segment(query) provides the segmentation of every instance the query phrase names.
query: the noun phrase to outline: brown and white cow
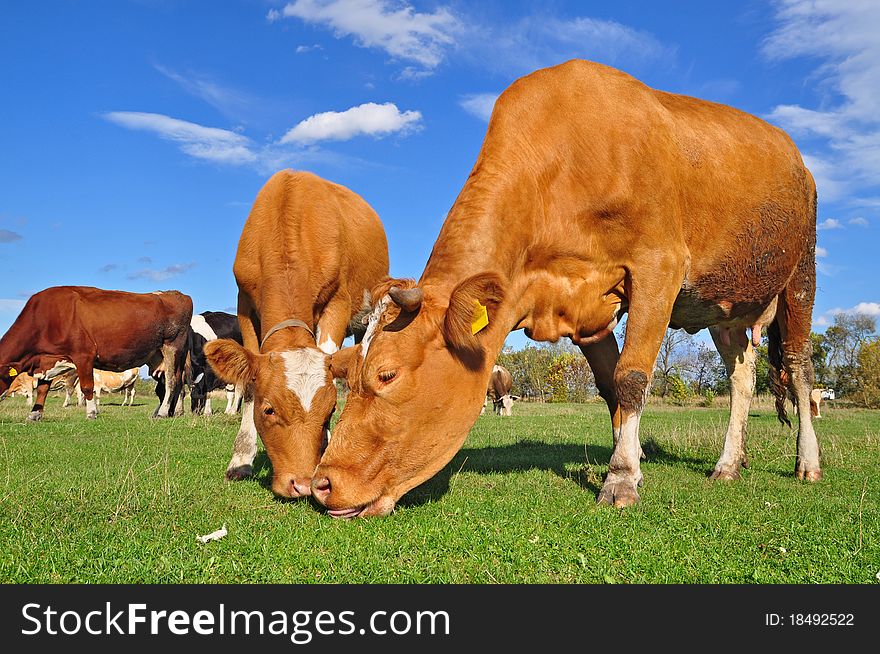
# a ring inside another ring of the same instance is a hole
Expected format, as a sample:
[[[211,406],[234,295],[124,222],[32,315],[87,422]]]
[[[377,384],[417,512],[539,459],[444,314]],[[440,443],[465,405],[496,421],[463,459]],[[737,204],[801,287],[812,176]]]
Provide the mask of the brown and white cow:
[[[754,380],[754,352],[746,328],[756,336],[767,325],[772,360],[787,371],[792,390],[800,400],[796,476],[808,480],[821,479],[818,442],[810,420],[809,395],[812,385],[809,332],[815,288],[816,187],[796,147],[783,131],[735,108],[652,89],[622,71],[576,59],[520,78],[498,98],[475,166],[446,219],[418,285],[410,280],[390,281],[373,289],[374,312],[362,345],[339,352],[333,366],[347,370],[351,393],[313,480],[313,495],[337,517],[388,514],[402,495],[438,472],[457,453],[478,415],[494,361],[509,331],[522,328],[535,341],[569,337],[586,355],[611,414],[614,449],[598,502],[624,507],[640,500],[639,424],[660,344],[669,325],[694,332],[712,325],[731,369],[733,409],[724,450],[712,476],[734,479],[745,462],[744,431]],[[612,331],[622,313],[629,312],[625,343],[620,354]]]
[[[502,365],[494,364],[489,380],[484,408],[481,412],[481,416],[484,412],[485,406],[491,403],[493,407],[494,413],[500,416],[512,416],[512,405],[519,397],[511,394],[513,383],[513,379],[509,371]]]
[[[238,315],[244,347],[229,338],[206,342],[203,353],[219,378],[229,383],[247,383],[241,425],[225,477],[235,479],[251,475],[258,433],[273,466],[272,490],[283,497],[309,495],[311,478],[329,434],[328,425],[336,406],[337,395],[330,355],[337,351],[346,336],[353,333],[358,341],[365,328],[363,321],[352,319],[363,310],[367,290],[388,276],[387,240],[379,217],[361,197],[344,187],[305,172],[281,171],[272,176],[259,193],[242,232],[233,269],[238,286]]]
[[[86,414],[89,419],[98,416],[95,396],[94,367],[120,372],[146,363],[153,369],[161,361],[170,374],[169,392],[154,413],[154,418],[171,416],[181,388],[192,302],[188,296],[176,291],[167,291],[142,294],[78,286],[60,286],[46,289],[31,297],[16,320],[0,341],[0,396],[4,395],[15,375],[23,371],[38,377],[36,402],[28,419],[42,419],[44,404],[52,379],[75,369],[86,403]]]
[[[124,397],[120,406],[133,405],[135,394],[135,386],[139,376],[139,368],[135,367],[122,372],[94,369],[93,374],[96,409],[100,409],[100,398],[102,393],[122,393]],[[77,377],[74,375],[74,385],[73,390],[77,397],[77,404],[81,405],[84,401],[84,396]],[[68,406],[72,393],[68,392],[63,406]]]

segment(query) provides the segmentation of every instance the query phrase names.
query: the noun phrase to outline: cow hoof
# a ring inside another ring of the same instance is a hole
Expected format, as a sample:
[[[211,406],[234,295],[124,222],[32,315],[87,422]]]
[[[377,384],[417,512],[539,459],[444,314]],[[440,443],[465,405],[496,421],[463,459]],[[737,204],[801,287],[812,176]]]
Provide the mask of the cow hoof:
[[[709,477],[711,480],[722,481],[737,481],[741,479],[741,476],[739,470],[735,468],[733,469],[721,467],[723,468],[717,468],[710,473]]]
[[[601,505],[605,504],[620,508],[626,507],[640,503],[640,497],[636,489],[636,484],[629,480],[624,480],[617,481],[605,481],[597,499],[597,504]]]
[[[29,421],[38,421],[42,420],[43,414],[42,412],[38,411],[33,411],[28,414],[27,419]]]
[[[821,469],[811,470],[807,470],[799,465],[796,471],[796,478],[799,480],[811,482],[817,482],[822,480],[823,476]]]
[[[249,478],[253,475],[253,468],[249,465],[244,465],[228,469],[225,474],[225,479],[228,481],[237,481]]]
[[[88,413],[86,417],[89,420],[96,420],[97,418],[97,413]]]

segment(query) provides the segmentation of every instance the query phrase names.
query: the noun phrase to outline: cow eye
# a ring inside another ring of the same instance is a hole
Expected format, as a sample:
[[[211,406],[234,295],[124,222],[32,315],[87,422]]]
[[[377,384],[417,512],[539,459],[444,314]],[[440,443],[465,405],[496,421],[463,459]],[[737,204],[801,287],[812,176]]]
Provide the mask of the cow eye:
[[[264,408],[264,414],[267,415],[274,415],[275,411],[274,410],[271,406],[267,406],[269,407]]]
[[[378,373],[378,378],[382,383],[387,383],[393,380],[397,375],[397,371],[386,371]]]

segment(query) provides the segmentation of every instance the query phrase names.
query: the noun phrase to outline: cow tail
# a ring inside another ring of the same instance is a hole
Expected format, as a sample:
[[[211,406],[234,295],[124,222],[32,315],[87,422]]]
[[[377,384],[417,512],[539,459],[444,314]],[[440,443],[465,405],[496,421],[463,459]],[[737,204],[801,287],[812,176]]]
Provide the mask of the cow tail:
[[[791,422],[788,416],[785,403],[787,395],[786,373],[783,368],[782,338],[777,318],[768,327],[767,333],[768,337],[768,355],[770,382],[771,389],[775,397],[775,403],[778,421],[791,427]]]

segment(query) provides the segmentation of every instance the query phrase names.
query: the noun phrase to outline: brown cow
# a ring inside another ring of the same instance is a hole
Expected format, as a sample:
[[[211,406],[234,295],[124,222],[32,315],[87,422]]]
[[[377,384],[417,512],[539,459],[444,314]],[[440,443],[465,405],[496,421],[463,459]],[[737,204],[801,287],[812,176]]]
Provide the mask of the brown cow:
[[[568,336],[585,353],[612,416],[614,449],[598,502],[624,506],[640,501],[639,423],[658,351],[668,325],[693,331],[712,326],[724,348],[734,378],[731,423],[714,478],[735,478],[745,461],[744,430],[754,379],[754,354],[746,327],[756,336],[769,324],[771,360],[788,371],[800,418],[796,464],[797,478],[821,479],[818,443],[808,413],[812,374],[809,334],[815,287],[815,184],[796,147],[783,131],[731,107],[651,89],[623,72],[595,63],[577,60],[530,74],[511,85],[497,100],[477,162],[445,221],[420,281],[390,281],[373,289],[374,310],[362,345],[336,354],[335,368],[348,368],[350,394],[331,441],[313,477],[313,495],[337,517],[388,514],[402,494],[436,474],[461,447],[479,412],[493,363],[509,331],[522,328],[534,340],[551,341]],[[622,313],[629,312],[626,339],[620,355],[612,331]]]
[[[230,339],[213,340],[204,345],[205,356],[219,378],[231,383],[247,383],[242,421],[226,476],[231,480],[251,475],[259,433],[273,466],[273,491],[280,496],[297,497],[310,494],[310,481],[329,433],[329,422],[336,405],[337,392],[329,356],[337,351],[346,336],[353,333],[358,341],[366,326],[352,317],[363,310],[368,289],[388,275],[387,239],[378,216],[364,200],[350,190],[309,173],[285,170],[275,174],[259,193],[243,229],[233,269],[238,285],[238,315],[244,347]]]
[[[500,416],[512,416],[512,404],[520,398],[510,393],[513,383],[513,379],[509,371],[503,366],[495,363],[490,376],[486,394],[486,404],[491,402],[494,412]],[[481,415],[485,411],[481,410]]]
[[[94,396],[93,370],[96,366],[116,372],[145,364],[153,368],[162,360],[167,371],[171,370],[169,390],[153,417],[167,417],[173,414],[174,405],[180,392],[192,303],[189,297],[176,291],[167,291],[142,294],[77,286],[60,286],[46,289],[31,297],[14,323],[0,341],[0,395],[4,394],[16,374],[24,370],[38,377],[37,399],[29,420],[42,419],[44,404],[52,379],[75,368],[86,402],[87,418],[97,417],[97,406]]]

